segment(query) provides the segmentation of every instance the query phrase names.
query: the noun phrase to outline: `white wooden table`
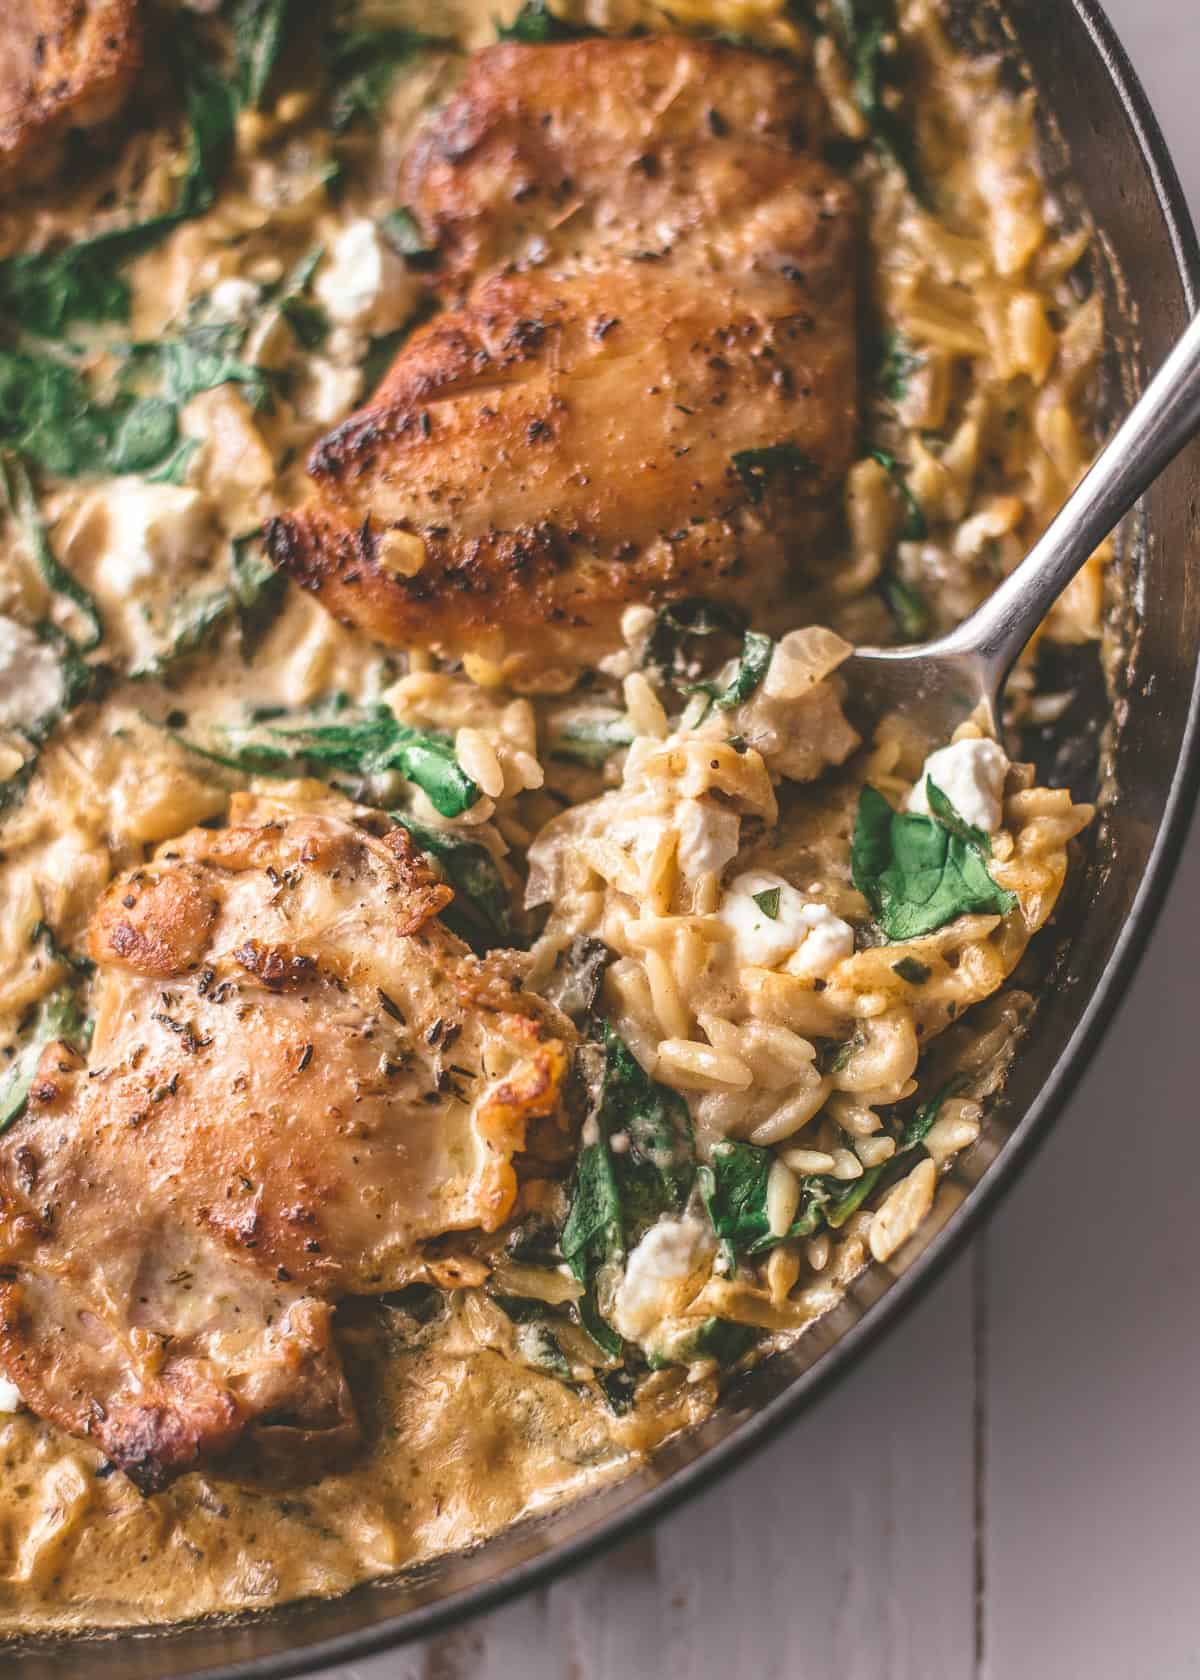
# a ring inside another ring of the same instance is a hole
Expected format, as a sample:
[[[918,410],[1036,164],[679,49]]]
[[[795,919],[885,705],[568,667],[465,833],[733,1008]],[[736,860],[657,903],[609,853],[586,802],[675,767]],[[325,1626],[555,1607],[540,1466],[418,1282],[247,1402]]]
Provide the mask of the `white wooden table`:
[[[1136,983],[1102,1049],[1047,1144],[983,1238],[961,1258],[900,1331],[766,1452],[663,1524],[557,1585],[440,1638],[339,1671],[325,1680],[913,1680],[1176,1680],[1200,1674],[1200,1366],[1197,1187],[1200,1183],[1200,1030],[1195,952],[1200,942],[1200,838],[1198,831]],[[1109,8],[1153,99],[1198,213],[1200,209],[1200,7],[1195,0],[1109,0]]]

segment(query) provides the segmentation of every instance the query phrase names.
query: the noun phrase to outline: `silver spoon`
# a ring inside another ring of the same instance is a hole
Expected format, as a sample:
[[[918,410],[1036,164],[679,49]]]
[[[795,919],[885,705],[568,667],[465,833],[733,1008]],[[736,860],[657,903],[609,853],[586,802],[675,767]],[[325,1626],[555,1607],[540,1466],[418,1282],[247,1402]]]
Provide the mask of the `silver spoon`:
[[[998,737],[1000,695],[1015,662],[1053,604],[1091,554],[1200,427],[1200,316],[1194,319],[1124,422],[1034,547],[984,604],[950,633],[928,644],[891,648],[861,648],[839,668],[852,701],[873,715],[896,710],[928,728],[931,739],[945,740],[961,722],[978,711],[978,721]]]

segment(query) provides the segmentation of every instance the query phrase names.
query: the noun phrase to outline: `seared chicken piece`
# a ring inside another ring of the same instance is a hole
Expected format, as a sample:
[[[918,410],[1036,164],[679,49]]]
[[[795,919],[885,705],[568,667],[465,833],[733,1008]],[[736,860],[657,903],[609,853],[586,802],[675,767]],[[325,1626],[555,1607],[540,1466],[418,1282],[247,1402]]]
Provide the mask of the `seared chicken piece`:
[[[307,507],[268,530],[271,556],[336,614],[385,642],[477,651],[506,660],[509,680],[535,683],[559,662],[591,661],[615,644],[622,605],[701,593],[766,608],[823,530],[832,493],[852,457],[856,418],[854,231],[850,189],[807,146],[819,133],[820,103],[785,63],[719,44],[661,38],[500,48],[477,55],[462,87],[414,149],[403,186],[429,237],[441,240],[447,309],[409,339],[370,404],[323,441],[309,461],[315,492]]]
[[[322,1443],[323,1453],[355,1436],[354,1413],[331,1332],[337,1297],[381,1292],[421,1274],[420,1243],[442,1233],[501,1225],[517,1191],[512,1159],[533,1120],[559,1124],[568,1052],[551,1010],[523,992],[506,958],[477,961],[436,919],[451,894],[413,854],[402,828],[375,837],[339,801],[298,814],[239,795],[228,830],[195,830],[111,887],[95,915],[88,940],[98,968],[95,1034],[86,1067],[61,1044],[47,1048],[26,1111],[0,1146],[0,1365],[36,1413],[91,1440],[147,1491],[233,1444],[248,1425]]]
[[[56,166],[57,142],[72,130],[94,127],[111,119],[124,101],[142,61],[142,0],[0,0],[0,189],[42,180]]]

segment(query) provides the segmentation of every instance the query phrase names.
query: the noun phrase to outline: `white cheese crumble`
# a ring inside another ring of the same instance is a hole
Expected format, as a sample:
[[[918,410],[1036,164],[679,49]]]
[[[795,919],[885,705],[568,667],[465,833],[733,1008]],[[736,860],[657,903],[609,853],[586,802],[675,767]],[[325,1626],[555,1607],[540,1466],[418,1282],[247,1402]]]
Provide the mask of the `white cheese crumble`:
[[[63,680],[59,661],[53,649],[28,628],[9,618],[0,616],[0,727],[28,730],[62,704]]]
[[[96,577],[101,590],[120,598],[138,591],[140,586],[206,553],[212,540],[212,508],[200,491],[182,486],[148,483],[137,477],[117,479],[103,493],[107,527],[104,546]]]
[[[812,899],[770,871],[748,871],[736,877],[723,897],[717,914],[731,931],[735,958],[740,966],[774,968],[786,960],[789,971],[810,978],[824,978],[837,963],[854,953],[854,930],[819,901]]]
[[[398,254],[384,240],[374,222],[361,217],[344,228],[334,241],[329,256],[314,284],[314,294],[335,325],[355,327],[378,335],[397,330],[411,317],[421,287]]]
[[[362,395],[363,373],[358,367],[341,367],[322,357],[311,357],[307,365],[305,381],[299,395],[298,407],[303,418],[322,425],[332,425],[347,416]]]
[[[672,814],[652,812],[622,818],[607,830],[608,836],[630,853],[638,867],[644,868],[653,855],[665,830],[674,828],[677,835],[676,861],[680,871],[688,880],[710,871],[721,873],[737,854],[741,821],[736,812],[701,798],[685,798],[678,801]]]
[[[685,799],[680,801],[673,824],[678,834],[676,857],[679,870],[688,880],[712,872],[721,873],[737,854],[741,821],[735,811],[701,799]]]
[[[977,738],[962,740],[937,750],[926,759],[920,777],[908,797],[907,810],[928,814],[930,810],[926,781],[929,776],[965,822],[990,834],[998,831],[1002,820],[1002,798],[1009,762],[1002,748],[993,740]]]
[[[679,1299],[683,1287],[710,1263],[716,1245],[710,1229],[698,1219],[663,1216],[649,1229],[627,1258],[624,1276],[615,1294],[612,1322],[624,1338],[640,1342],[659,1322],[686,1303]]]
[[[209,320],[215,323],[248,323],[257,309],[261,293],[259,286],[248,280],[237,277],[229,277],[218,282],[209,294],[207,302],[207,315]]]
[[[0,1377],[0,1413],[16,1413],[21,1407],[21,1397],[15,1384],[5,1378]]]

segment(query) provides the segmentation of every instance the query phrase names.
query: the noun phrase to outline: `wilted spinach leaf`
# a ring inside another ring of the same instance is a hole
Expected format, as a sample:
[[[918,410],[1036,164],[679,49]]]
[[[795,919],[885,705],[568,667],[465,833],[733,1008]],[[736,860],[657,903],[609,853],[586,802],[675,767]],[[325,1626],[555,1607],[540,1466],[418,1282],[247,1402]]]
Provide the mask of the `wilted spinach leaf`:
[[[90,1026],[80,1010],[75,990],[68,985],[50,993],[39,1007],[23,1046],[0,1080],[0,1132],[7,1130],[24,1111],[43,1051],[49,1043],[61,1039],[76,1049],[85,1049],[90,1036]]]
[[[793,443],[781,442],[772,445],[735,452],[731,457],[731,464],[746,490],[751,502],[757,504],[763,501],[770,487],[777,482],[790,483],[802,478],[809,478],[817,471],[816,464]]]
[[[126,320],[131,300],[129,285],[122,272],[126,262],[159,243],[181,223],[206,212],[215,202],[218,184],[232,153],[236,102],[232,88],[198,48],[182,17],[172,23],[177,38],[173,72],[187,115],[190,133],[188,163],[173,210],[54,249],[16,255],[0,262],[0,311],[10,324],[47,338],[59,338],[70,321]]]
[[[929,627],[930,617],[928,606],[921,592],[894,574],[884,577],[881,585],[883,594],[901,636],[907,642],[916,642],[922,639]]]
[[[316,775],[333,770],[364,779],[394,771],[421,789],[442,817],[456,817],[476,802],[480,791],[457,763],[449,737],[401,725],[387,706],[381,703],[358,710],[339,708],[337,722],[327,723],[316,707],[283,727],[265,722],[225,731],[226,750],[214,750],[177,735],[178,743],[210,761],[251,774],[297,773],[307,767]]]
[[[679,685],[682,693],[703,693],[709,695],[714,705],[721,709],[732,709],[747,700],[766,676],[774,651],[775,644],[771,636],[748,629],[744,636],[742,652],[732,675],[722,688],[711,680]]]
[[[71,639],[75,654],[89,653],[100,644],[103,636],[103,624],[95,599],[57,559],[51,547],[45,525],[41,517],[27,470],[18,457],[0,450],[0,495],[7,510],[18,526],[46,585],[70,604],[80,616],[85,627],[83,637]]]
[[[613,710],[593,710],[568,715],[559,719],[550,736],[547,751],[553,758],[595,766],[603,765],[616,752],[632,744],[634,731],[626,713]]]
[[[381,28],[337,32],[330,37],[326,58],[332,87],[331,122],[335,133],[342,133],[359,119],[373,119],[379,115],[388,97],[396,72],[424,49],[448,45],[444,39],[424,32],[402,28]]]
[[[479,954],[498,946],[514,946],[518,940],[513,920],[511,898],[495,859],[485,846],[450,830],[440,830],[420,824],[404,813],[392,813],[394,820],[408,832],[417,846],[437,860],[457,896],[441,914],[443,921]]]
[[[906,505],[905,517],[901,527],[901,538],[906,541],[923,541],[928,534],[927,522],[920,504],[910,487],[901,464],[894,455],[881,449],[871,449],[870,455],[890,476],[895,487]]]
[[[1017,903],[1014,895],[997,886],[988,871],[978,831],[971,831],[945,802],[955,820],[911,812],[894,812],[882,794],[868,785],[861,794],[851,852],[852,874],[855,886],[866,898],[889,940],[901,941],[933,932],[965,913],[1006,914]]]
[[[241,102],[248,107],[261,109],[284,45],[289,16],[293,9],[293,0],[235,0],[232,12],[232,20]]]
[[[527,44],[544,44],[569,41],[596,34],[596,30],[584,25],[577,25],[559,17],[550,10],[545,0],[526,0],[510,25],[497,25],[497,39],[504,41],[511,41]]]
[[[760,1254],[782,1241],[813,1235],[822,1225],[824,1207],[830,1198],[829,1181],[812,1174],[801,1179],[801,1204],[788,1231],[780,1236],[772,1235],[767,1214],[767,1183],[774,1156],[770,1150],[738,1140],[725,1140],[713,1145],[709,1163],[700,1167],[698,1177],[701,1195],[730,1270],[739,1254]]]

